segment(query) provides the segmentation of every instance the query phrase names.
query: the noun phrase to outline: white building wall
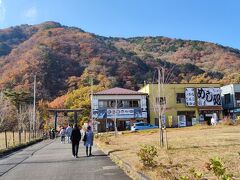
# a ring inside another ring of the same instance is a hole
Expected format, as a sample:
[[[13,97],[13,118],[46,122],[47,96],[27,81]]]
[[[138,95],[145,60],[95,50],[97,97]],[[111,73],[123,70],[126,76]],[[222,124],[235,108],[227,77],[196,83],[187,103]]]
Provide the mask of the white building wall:
[[[143,111],[146,111],[147,107],[146,99],[146,95],[93,95],[93,108],[94,110],[98,109],[98,101],[101,100],[133,100],[137,99],[135,100],[140,100],[141,107]]]

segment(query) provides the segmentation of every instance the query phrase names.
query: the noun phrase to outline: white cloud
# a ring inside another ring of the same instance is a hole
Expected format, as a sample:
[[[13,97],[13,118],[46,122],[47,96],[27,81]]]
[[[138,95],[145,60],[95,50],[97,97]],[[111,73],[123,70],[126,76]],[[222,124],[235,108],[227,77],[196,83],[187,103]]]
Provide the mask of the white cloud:
[[[6,10],[2,0],[0,0],[0,22],[3,22],[5,20],[5,16]]]
[[[30,8],[24,12],[24,17],[29,19],[30,20],[35,20],[36,16],[37,18],[38,12],[36,7],[32,7]]]

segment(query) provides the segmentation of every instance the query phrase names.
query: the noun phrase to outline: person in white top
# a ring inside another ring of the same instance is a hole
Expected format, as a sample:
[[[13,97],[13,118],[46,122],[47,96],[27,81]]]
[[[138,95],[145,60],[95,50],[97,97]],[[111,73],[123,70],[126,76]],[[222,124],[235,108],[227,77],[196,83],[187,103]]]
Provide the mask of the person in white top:
[[[65,139],[66,131],[64,127],[63,126],[60,132],[61,142],[61,143],[65,143]]]
[[[216,121],[214,117],[212,117],[211,120],[211,124],[212,126],[216,126]]]

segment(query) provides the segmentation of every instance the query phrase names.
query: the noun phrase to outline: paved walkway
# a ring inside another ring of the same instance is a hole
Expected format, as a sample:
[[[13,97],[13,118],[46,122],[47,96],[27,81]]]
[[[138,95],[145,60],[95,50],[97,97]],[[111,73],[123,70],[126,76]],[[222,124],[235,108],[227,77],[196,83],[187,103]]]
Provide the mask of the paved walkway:
[[[117,180],[124,180],[130,179],[122,170],[111,161],[109,157],[95,147],[93,149],[93,157],[85,157],[85,149],[81,141],[79,150],[79,158],[73,158],[71,155],[71,144],[61,144],[58,139],[56,140],[47,140],[39,143],[17,152],[4,158],[0,159],[0,180],[40,180],[73,180],[77,179],[84,180],[89,180],[93,179],[102,180],[112,179]]]

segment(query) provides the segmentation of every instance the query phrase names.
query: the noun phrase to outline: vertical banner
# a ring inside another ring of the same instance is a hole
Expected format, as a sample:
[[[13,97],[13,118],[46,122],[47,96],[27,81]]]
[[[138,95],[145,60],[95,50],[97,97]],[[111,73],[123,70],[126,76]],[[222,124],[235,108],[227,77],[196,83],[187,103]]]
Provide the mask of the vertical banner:
[[[195,98],[195,92],[194,88],[185,88],[185,96],[186,106],[195,106],[196,105]]]
[[[171,127],[173,126],[173,116],[168,116],[168,126]]]
[[[161,117],[163,129],[164,128],[166,127],[166,119],[165,115],[163,115]]]

